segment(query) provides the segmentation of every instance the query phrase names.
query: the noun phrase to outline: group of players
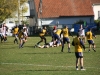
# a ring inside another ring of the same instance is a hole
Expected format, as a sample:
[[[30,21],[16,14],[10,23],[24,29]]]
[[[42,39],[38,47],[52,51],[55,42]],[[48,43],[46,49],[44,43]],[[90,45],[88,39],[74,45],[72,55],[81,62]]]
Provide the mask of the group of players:
[[[23,48],[23,46],[27,40],[28,36],[28,30],[25,24],[24,25],[20,30],[19,27],[16,25],[13,29],[13,34],[15,38],[14,40],[15,41],[13,42],[18,44],[18,39],[19,41],[19,48]]]
[[[74,38],[72,34],[68,28],[67,26],[63,26],[65,27],[62,29],[57,29],[57,28],[55,25],[52,31],[51,32],[52,40],[48,43],[47,44],[47,40],[45,36],[45,35],[47,31],[45,30],[47,30],[45,26],[44,26],[40,33],[39,34],[39,35],[41,39],[34,47],[34,48],[37,47],[42,48],[46,48],[53,47],[61,45],[62,47],[61,52],[63,52],[64,46],[64,45],[67,41],[68,47],[68,52],[70,53],[71,52],[70,49],[70,40],[69,35],[70,35]],[[88,29],[88,32],[85,33],[85,30],[82,25],[80,25],[80,29],[78,29],[78,33],[76,33],[80,35],[80,39],[82,40],[83,44],[86,42],[86,37],[89,44],[89,51],[90,53],[90,49],[92,48],[93,45],[93,49],[96,53],[95,46],[93,39],[93,35],[96,39],[96,36],[91,32],[91,28]],[[43,42],[44,40],[44,45],[41,46],[40,43]]]
[[[23,28],[20,29],[17,25],[12,29],[12,32],[15,38],[14,40],[15,41],[13,42],[18,44],[19,43],[19,48],[23,48],[24,43],[27,41],[28,34],[28,30],[25,24],[24,24]],[[1,43],[7,41],[7,33],[8,29],[5,23],[4,23],[0,29],[1,35]],[[20,42],[18,42],[18,41],[19,41]]]
[[[57,29],[55,26],[54,29],[52,31],[52,41],[49,43],[46,42],[45,34],[46,32],[46,27],[44,26],[42,31],[41,31],[39,35],[41,39],[34,47],[35,49],[35,47],[46,48],[56,46],[60,44],[62,47],[61,52],[63,52],[64,46],[64,45],[67,41],[68,47],[68,52],[71,53],[70,48],[70,40],[69,35],[70,33],[73,38],[72,45],[75,46],[75,50],[76,62],[76,70],[79,70],[78,66],[80,62],[80,69],[83,70],[87,70],[83,68],[83,52],[82,47],[84,50],[85,51],[86,50],[85,45],[86,39],[87,37],[87,41],[89,45],[89,49],[88,52],[90,52],[91,47],[94,51],[95,52],[96,52],[95,48],[95,44],[93,40],[93,35],[96,39],[96,37],[92,32],[90,27],[86,33],[85,34],[85,29],[81,26],[83,25],[80,25],[80,29],[79,29],[76,37],[73,37],[73,36],[69,30],[67,26],[63,26],[65,27],[62,29]],[[45,43],[43,46],[38,45],[42,42],[43,42],[44,39]]]
[[[80,29],[79,29],[76,37],[73,37],[73,36],[67,26],[63,26],[65,27],[62,29],[58,29],[55,25],[52,31],[51,32],[52,40],[48,43],[47,44],[47,40],[45,36],[45,35],[47,31],[46,27],[45,25],[41,31],[40,31],[39,35],[41,39],[34,47],[34,48],[36,47],[43,48],[47,48],[51,47],[60,46],[60,45],[62,46],[61,51],[62,52],[63,52],[65,43],[67,42],[68,46],[68,52],[71,53],[70,48],[70,42],[69,33],[73,38],[72,45],[75,46],[75,50],[76,62],[76,70],[80,70],[78,68],[79,62],[81,67],[80,68],[81,70],[85,70],[83,67],[83,53],[82,49],[83,47],[85,51],[86,49],[85,47],[86,37],[89,45],[89,49],[88,52],[90,52],[91,47],[94,51],[95,52],[96,52],[95,48],[95,44],[93,40],[93,35],[96,39],[96,37],[92,32],[90,27],[88,30],[89,31],[85,33],[84,29],[85,30],[82,26],[83,25],[80,25]],[[23,46],[27,40],[28,36],[28,31],[26,26],[24,24],[24,26],[20,31],[18,27],[19,26],[15,26],[13,29],[13,33],[15,37],[14,42],[15,43],[17,43],[18,45],[18,41],[19,39],[19,48],[23,48]],[[2,32],[1,37],[1,43],[4,39],[5,42],[6,36],[6,26],[4,23],[1,29]],[[44,45],[40,46],[40,43],[43,42],[44,40]]]

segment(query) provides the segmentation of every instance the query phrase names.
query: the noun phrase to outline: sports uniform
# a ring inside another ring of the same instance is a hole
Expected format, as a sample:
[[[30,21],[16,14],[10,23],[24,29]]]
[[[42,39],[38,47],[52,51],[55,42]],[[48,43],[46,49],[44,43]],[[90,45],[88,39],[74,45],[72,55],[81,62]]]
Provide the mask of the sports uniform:
[[[85,47],[83,42],[80,38],[80,36],[81,35],[77,34],[77,37],[74,38],[72,44],[75,48],[75,52],[76,60],[76,70],[78,70],[78,64],[80,63],[81,68],[80,66],[81,71],[82,70],[86,70],[83,68],[83,53],[82,49],[83,47],[85,51]]]
[[[96,37],[91,31],[91,29],[89,29],[89,30],[86,34],[87,39],[89,46],[89,51],[90,53],[91,44],[92,46],[93,44],[93,49],[95,53],[96,51],[94,48],[95,48],[95,44],[93,39],[93,35],[96,39]]]
[[[13,31],[14,37],[15,35],[14,44],[16,41],[18,45],[18,34],[19,28],[16,26]]]
[[[61,52],[63,52],[64,46],[64,45],[67,41],[68,47],[68,51],[70,54],[70,44],[69,33],[72,35],[69,30],[68,31],[68,27],[66,25],[62,30],[63,37],[62,48]],[[72,36],[72,37],[73,37],[74,36]]]
[[[62,30],[61,29],[57,29],[54,35],[54,39],[57,40],[61,41],[60,40],[60,35]]]
[[[41,39],[37,44],[37,45],[34,46],[34,48],[40,44],[42,42],[43,42],[44,39],[46,45],[46,42],[47,44],[45,36],[46,32],[46,27],[43,27],[43,28],[39,34],[39,35]]]
[[[19,48],[22,48],[25,42],[25,38],[24,33],[23,31],[19,31],[18,36],[20,41],[19,46]]]

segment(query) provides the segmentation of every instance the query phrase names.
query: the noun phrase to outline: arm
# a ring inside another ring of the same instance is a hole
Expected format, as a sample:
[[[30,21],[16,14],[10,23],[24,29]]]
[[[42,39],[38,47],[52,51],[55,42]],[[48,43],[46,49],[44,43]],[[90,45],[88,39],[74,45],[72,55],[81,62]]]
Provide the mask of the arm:
[[[94,38],[95,37],[96,39],[96,36],[93,32],[92,34]]]
[[[85,51],[85,46],[82,40],[80,40],[80,43],[84,49]]]
[[[73,37],[72,33],[71,33],[69,29],[68,33],[69,31],[69,34]]]
[[[75,46],[74,41],[72,41],[72,45]]]

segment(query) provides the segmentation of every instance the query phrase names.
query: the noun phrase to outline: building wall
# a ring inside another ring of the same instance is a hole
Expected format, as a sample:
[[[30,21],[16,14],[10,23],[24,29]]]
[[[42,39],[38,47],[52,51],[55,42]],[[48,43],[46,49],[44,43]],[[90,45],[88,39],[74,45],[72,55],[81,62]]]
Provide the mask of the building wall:
[[[41,23],[41,19],[38,19],[38,22],[39,26],[44,25],[58,25],[56,24],[61,25],[71,25],[75,23],[80,20],[85,21],[88,23],[94,23],[94,17],[69,17],[67,18],[62,18],[54,19],[56,18],[48,19],[42,19],[42,25]]]
[[[94,16],[94,20],[97,20],[99,18],[98,15],[98,11],[100,11],[100,4],[96,5],[93,5]]]

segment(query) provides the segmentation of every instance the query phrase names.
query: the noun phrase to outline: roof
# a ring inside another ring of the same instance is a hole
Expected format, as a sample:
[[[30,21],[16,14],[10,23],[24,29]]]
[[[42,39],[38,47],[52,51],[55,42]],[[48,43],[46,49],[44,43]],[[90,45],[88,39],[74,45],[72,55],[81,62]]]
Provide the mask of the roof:
[[[62,17],[60,16],[64,17],[77,16],[93,16],[94,15],[92,7],[91,2],[90,0],[42,0],[42,12],[41,16],[40,14],[38,8],[39,10],[39,4],[40,0],[34,0],[35,4],[36,10],[38,13],[38,17],[41,17],[42,14],[42,19],[43,18],[47,18],[58,17]]]
[[[100,4],[100,0],[91,0],[92,4]]]

